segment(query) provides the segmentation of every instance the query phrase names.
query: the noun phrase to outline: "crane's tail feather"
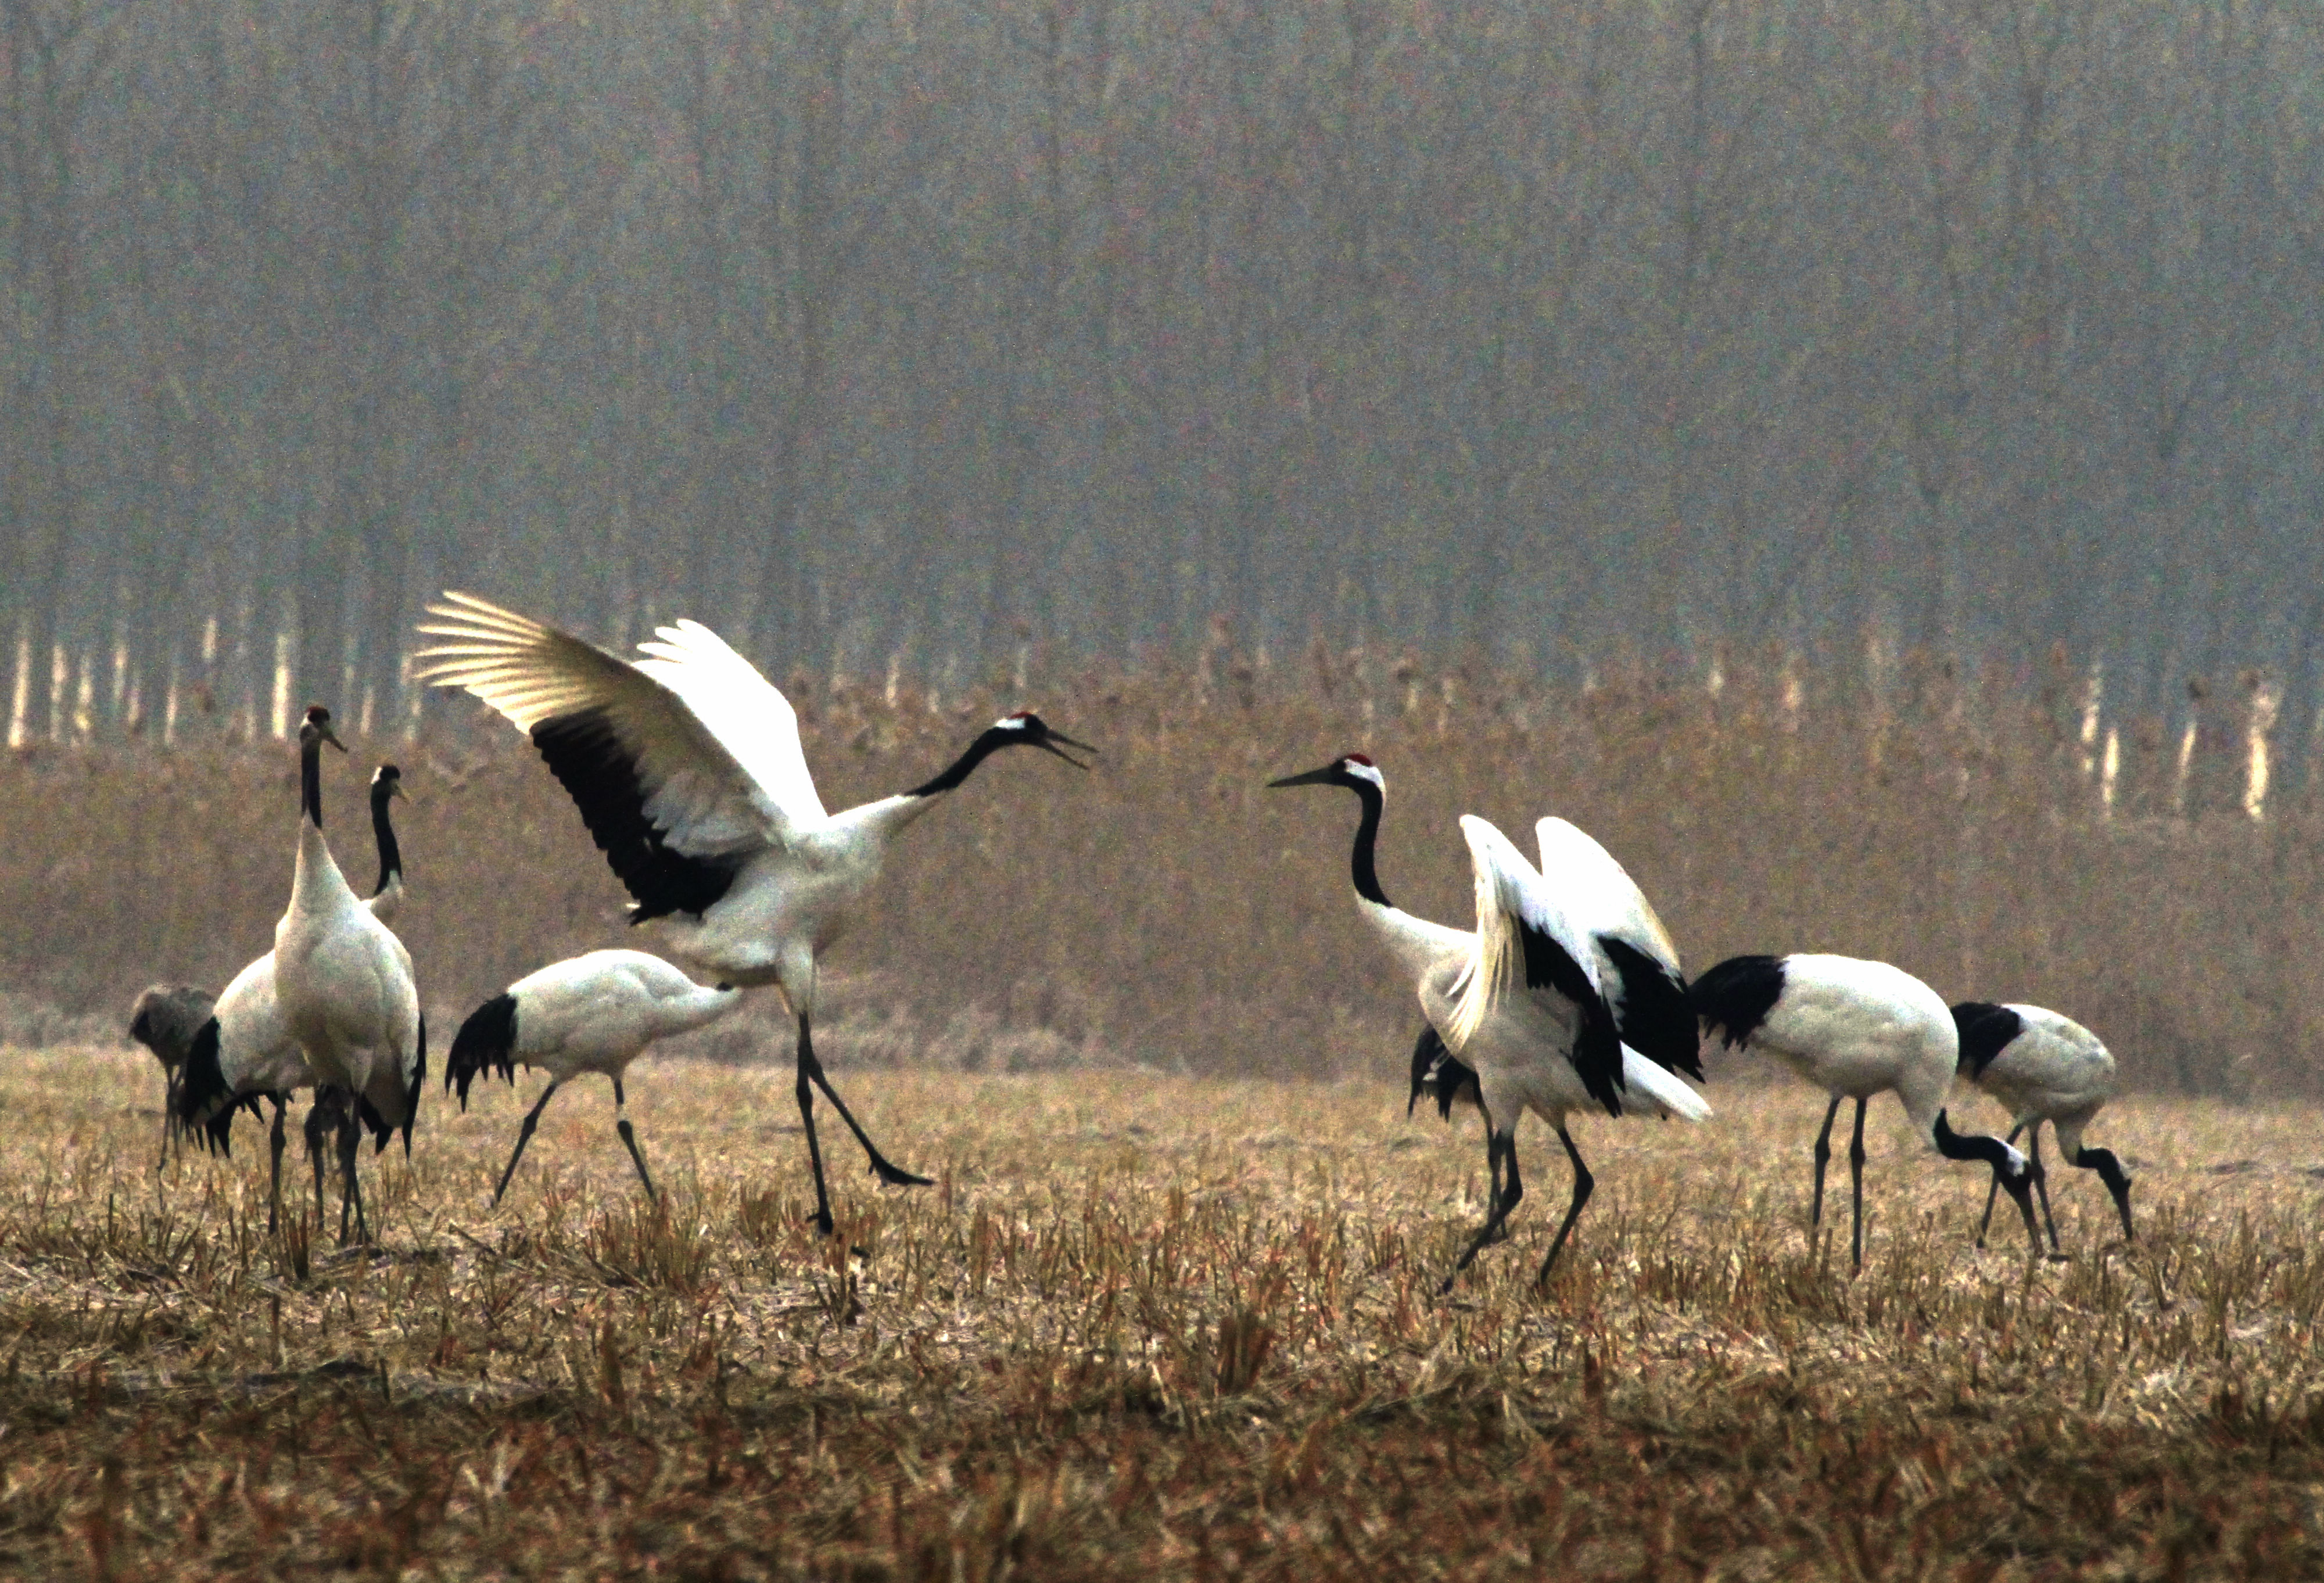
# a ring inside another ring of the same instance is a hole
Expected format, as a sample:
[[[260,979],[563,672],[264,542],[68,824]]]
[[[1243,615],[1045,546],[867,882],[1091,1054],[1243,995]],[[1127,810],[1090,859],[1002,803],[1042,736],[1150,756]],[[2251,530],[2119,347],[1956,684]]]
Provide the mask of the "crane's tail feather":
[[[192,1041],[174,1097],[173,1118],[180,1127],[196,1136],[206,1151],[230,1155],[230,1130],[235,1109],[246,1106],[256,1115],[259,1109],[255,1096],[236,1096],[226,1081],[222,1070],[220,1024],[213,1016],[201,1026]]]
[[[1785,981],[1784,959],[1767,955],[1745,955],[1727,959],[1698,976],[1687,991],[1690,1006],[1707,1033],[1720,1035],[1729,1050],[1745,1045],[1762,1026],[1782,995]]]
[[[517,1031],[517,1001],[512,995],[503,992],[483,1004],[462,1023],[446,1062],[445,1085],[447,1090],[456,1087],[460,1106],[465,1111],[471,1085],[479,1073],[495,1072],[513,1084],[513,1052]]]
[[[1687,1082],[1626,1045],[1622,1052],[1628,1091],[1626,1100],[1628,1105],[1690,1122],[1701,1122],[1712,1118],[1713,1110]]]
[[[1620,987],[1618,1021],[1624,1042],[1658,1065],[1702,1081],[1699,1027],[1683,980],[1657,960],[1620,938],[1600,935],[1598,943],[1616,969]]]

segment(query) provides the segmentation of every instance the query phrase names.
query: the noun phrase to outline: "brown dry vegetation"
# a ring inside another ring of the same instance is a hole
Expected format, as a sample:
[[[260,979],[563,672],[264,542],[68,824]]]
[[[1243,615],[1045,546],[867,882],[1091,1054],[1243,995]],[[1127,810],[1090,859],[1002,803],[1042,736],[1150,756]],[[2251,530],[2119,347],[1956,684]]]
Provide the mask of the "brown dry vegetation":
[[[1043,675],[938,698],[792,676],[809,762],[833,807],[921,780],[1001,710],[1026,702],[1105,752],[1088,777],[1040,755],[1005,754],[909,834],[856,933],[827,958],[827,1056],[1006,1070],[1125,1062],[1172,1072],[1397,1078],[1416,1017],[1348,905],[1345,857],[1354,804],[1329,790],[1267,793],[1264,781],[1360,747],[1379,759],[1390,782],[1381,871],[1400,903],[1451,921],[1472,911],[1457,815],[1483,814],[1529,846],[1533,819],[1557,811],[1597,834],[1642,881],[1696,969],[1734,952],[1825,949],[1896,961],[1948,996],[2054,1004],[2100,1031],[2137,1088],[2249,1098],[2324,1094],[2310,1052],[2324,1034],[2324,809],[2279,773],[2262,824],[2243,816],[2239,695],[2213,698],[2189,776],[2159,722],[2122,722],[2122,769],[2111,817],[2084,762],[2080,675],[2069,665],[1960,679],[1926,662],[1725,656],[1715,692],[1702,676],[1613,666],[1588,691],[1517,684],[1481,672],[1317,652],[1271,667],[1217,652],[1194,674]],[[52,1003],[112,1017],[156,977],[217,985],[266,946],[288,888],[296,801],[293,751],[273,745],[28,751],[0,758],[0,971]],[[589,945],[625,941],[620,894],[562,792],[519,735],[492,718],[409,744],[364,744],[329,768],[329,827],[345,867],[363,885],[373,872],[359,789],[377,757],[401,760],[414,799],[401,816],[412,890],[401,923],[441,1044],[459,1016],[522,971]],[[719,1051],[780,1055],[780,1018],[708,1036]]]
[[[502,1209],[484,1207],[521,1100],[495,1085],[468,1116],[435,1104],[412,1156],[368,1164],[383,1256],[346,1257],[263,1230],[263,1160],[245,1126],[235,1158],[151,1169],[158,1076],[140,1054],[95,1047],[0,1052],[0,1570],[14,1574],[665,1575],[876,1578],[1564,1576],[1615,1578],[2314,1578],[2324,1566],[2324,1256],[2312,1241],[2324,1171],[2319,1113],[2144,1100],[2114,1106],[2097,1132],[2135,1164],[2142,1244],[2112,1244],[2106,1196],[2081,1173],[2059,1172],[2057,1201],[2071,1264],[2030,1263],[2006,1214],[1991,1252],[1969,1246],[1980,1182],[1913,1149],[1886,1100],[1875,1112],[1864,1275],[1809,1253],[1802,1225],[1816,1096],[1790,1084],[1714,1085],[1710,1126],[1585,1125],[1600,1190],[1546,1296],[1527,1290],[1565,1184],[1528,1129],[1534,1189],[1510,1246],[1489,1251],[1446,1303],[1431,1293],[1483,1204],[1475,1122],[1450,1133],[1377,1084],[1231,1082],[1132,1073],[842,1075],[875,1137],[942,1184],[902,1192],[843,1172],[837,1247],[806,1236],[803,1151],[780,1072],[650,1057],[631,1085],[632,1115],[669,1196],[658,1210],[636,1192],[601,1083],[559,1097]]]

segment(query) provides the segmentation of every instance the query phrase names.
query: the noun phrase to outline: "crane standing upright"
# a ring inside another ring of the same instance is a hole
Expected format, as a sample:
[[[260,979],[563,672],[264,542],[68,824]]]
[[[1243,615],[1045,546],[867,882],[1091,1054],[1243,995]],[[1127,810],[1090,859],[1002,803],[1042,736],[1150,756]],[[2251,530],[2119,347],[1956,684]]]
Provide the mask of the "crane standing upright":
[[[1536,1278],[1545,1283],[1595,1184],[1565,1125],[1572,1111],[1595,1109],[1618,1118],[1628,1109],[1693,1120],[1708,1118],[1711,1109],[1682,1080],[1625,1043],[1599,964],[1600,946],[1568,911],[1564,899],[1492,824],[1471,815],[1460,821],[1471,854],[1478,911],[1477,931],[1460,931],[1420,918],[1392,905],[1378,881],[1375,845],[1384,807],[1385,777],[1368,756],[1355,752],[1308,772],[1275,780],[1275,788],[1326,784],[1353,791],[1362,809],[1350,865],[1360,915],[1413,980],[1436,1044],[1425,1035],[1415,1052],[1415,1095],[1433,1083],[1448,1109],[1454,1095],[1472,1093],[1486,1117],[1489,1177],[1493,1183],[1487,1218],[1443,1284],[1446,1291],[1482,1248],[1498,1240],[1524,1192],[1515,1141],[1518,1118],[1530,1109],[1555,1129],[1574,1172],[1569,1207]],[[1618,910],[1610,896],[1585,896],[1584,911],[1604,920]]]

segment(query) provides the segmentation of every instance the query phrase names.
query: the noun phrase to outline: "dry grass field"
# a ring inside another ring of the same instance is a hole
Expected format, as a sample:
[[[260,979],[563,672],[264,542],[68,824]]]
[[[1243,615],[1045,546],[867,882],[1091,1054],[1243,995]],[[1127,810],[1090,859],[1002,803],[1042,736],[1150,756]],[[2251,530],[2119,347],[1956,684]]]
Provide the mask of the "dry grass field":
[[[1527,1290],[1565,1191],[1563,1164],[1530,1123],[1517,1232],[1440,1302],[1434,1287],[1484,1206],[1477,1127],[1406,1118],[1392,1085],[1200,1081],[1127,1071],[991,1075],[834,1068],[875,1137],[939,1187],[876,1189],[842,1134],[833,1145],[843,1237],[825,1247],[804,1234],[805,1155],[782,1069],[651,1056],[632,1073],[631,1109],[667,1203],[642,1201],[595,1080],[559,1096],[498,1212],[486,1201],[530,1093],[493,1086],[466,1116],[431,1095],[413,1156],[366,1161],[378,1255],[264,1232],[263,1147],[245,1120],[231,1163],[194,1156],[154,1173],[160,1077],[141,1051],[0,1050],[0,1572],[131,1578],[192,1574],[889,1578],[2312,1578],[2324,1574],[2324,1115],[2126,1100],[2094,1131],[2132,1164],[2143,1240],[2126,1250],[2096,1182],[2069,1170],[2052,1177],[2070,1263],[2031,1262],[2005,1205],[1991,1252],[1970,1247],[1979,1175],[1911,1152],[1891,1100],[1875,1108],[1864,1274],[1836,1264],[1803,1238],[1814,1093],[1726,1067],[1705,1127],[1584,1121],[1577,1132],[1600,1187],[1550,1291]]]

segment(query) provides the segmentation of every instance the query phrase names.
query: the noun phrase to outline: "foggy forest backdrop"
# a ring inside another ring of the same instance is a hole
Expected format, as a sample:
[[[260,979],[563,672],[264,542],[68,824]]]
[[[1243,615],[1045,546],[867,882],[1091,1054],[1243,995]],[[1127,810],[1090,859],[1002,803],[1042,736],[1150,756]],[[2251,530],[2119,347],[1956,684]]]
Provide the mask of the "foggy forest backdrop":
[[[1400,1074],[1412,1012],[1345,907],[1346,808],[1259,787],[1351,747],[1378,753],[1394,788],[1382,869],[1430,916],[1468,908],[1452,817],[1572,816],[1632,867],[1698,968],[1738,950],[1833,949],[1898,961],[1949,995],[2055,1003],[2100,1028],[2141,1088],[2313,1094],[2324,1014],[2324,779],[2314,776],[2324,581],[2324,11],[2311,4],[1519,3],[487,4],[0,0],[0,668],[11,752],[0,758],[0,1036],[42,1043],[53,1008],[106,1019],[155,977],[218,984],[264,945],[287,879],[295,774],[278,736],[309,698],[332,704],[358,753],[331,767],[341,861],[366,879],[356,787],[383,755],[405,762],[413,903],[402,925],[438,1029],[552,955],[623,939],[618,888],[522,739],[406,675],[423,602],[462,586],[622,646],[680,612],[713,623],[794,695],[814,770],[833,806],[920,780],[998,711],[1031,704],[1106,750],[1093,773],[996,765],[920,833],[838,956],[835,1054],[1012,1067],[1123,1058],[1214,1072]]]
[[[961,679],[1019,653],[1184,657],[1216,631],[1264,660],[1325,638],[1572,678],[1618,649],[1705,666],[1715,641],[1928,646],[1968,660],[2067,653],[2106,670],[2107,712],[2180,713],[2188,678],[2264,671],[2297,746],[2315,721],[2314,636],[2324,621],[2324,12],[2307,3],[1686,0],[1665,5],[1109,0],[956,3],[0,0],[0,653],[14,741],[148,730],[270,734],[309,695],[371,725],[410,717],[401,660],[422,599],[463,585],[622,642],[679,612],[710,621],[771,670]]]

